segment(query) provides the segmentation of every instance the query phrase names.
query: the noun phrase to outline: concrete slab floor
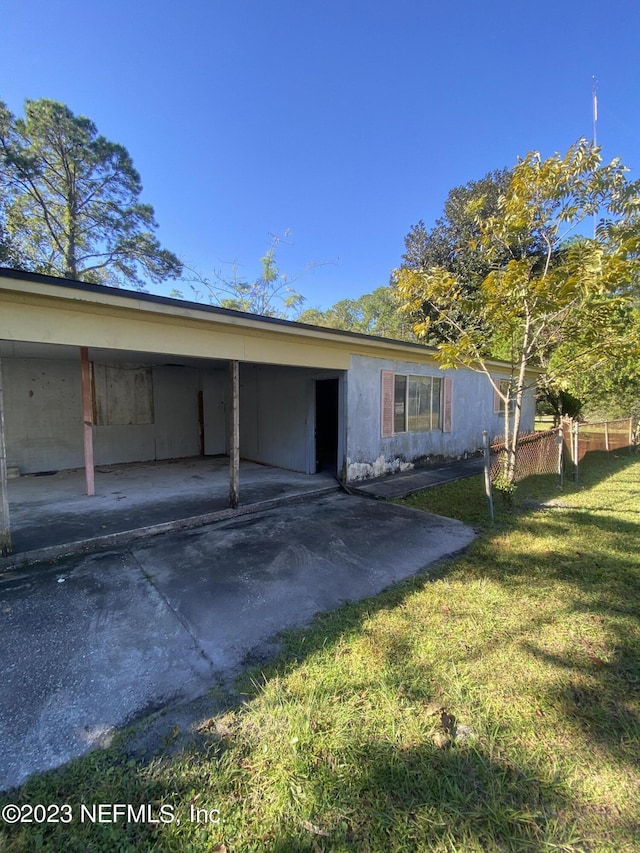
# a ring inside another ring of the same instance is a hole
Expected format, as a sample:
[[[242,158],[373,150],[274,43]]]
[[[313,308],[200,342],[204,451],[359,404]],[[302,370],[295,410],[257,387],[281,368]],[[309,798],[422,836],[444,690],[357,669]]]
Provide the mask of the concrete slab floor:
[[[229,461],[227,457],[199,457],[158,462],[97,466],[95,474],[96,495],[88,498],[83,469],[64,470],[47,475],[28,475],[8,481],[9,500],[13,550],[16,554],[201,515],[225,509],[229,507]],[[302,495],[323,487],[332,488],[337,486],[335,478],[325,473],[307,475],[243,461],[240,466],[240,507],[276,498]]]
[[[390,504],[334,492],[326,495],[183,532],[162,535],[97,554],[71,557],[59,563],[8,576],[0,585],[0,679],[3,687],[0,693],[0,790],[17,785],[34,772],[52,768],[107,742],[115,730],[161,707],[176,708],[232,677],[245,662],[263,659],[274,651],[278,632],[307,624],[317,612],[332,610],[347,601],[369,597],[421,570],[429,564],[469,545],[475,533],[460,522]]]

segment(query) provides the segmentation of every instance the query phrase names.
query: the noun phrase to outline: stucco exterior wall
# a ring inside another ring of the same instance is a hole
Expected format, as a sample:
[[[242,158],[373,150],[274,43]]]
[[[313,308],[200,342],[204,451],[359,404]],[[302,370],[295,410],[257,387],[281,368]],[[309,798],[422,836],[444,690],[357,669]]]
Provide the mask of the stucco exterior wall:
[[[347,399],[347,441],[345,465],[347,480],[352,481],[408,469],[443,458],[454,459],[478,451],[482,446],[482,431],[486,429],[492,436],[503,431],[503,416],[494,412],[493,390],[486,376],[464,368],[444,371],[435,364],[426,364],[353,355],[349,372]],[[439,429],[423,432],[401,432],[387,438],[381,438],[381,373],[385,369],[398,374],[442,377],[449,376],[452,381],[452,430],[446,433]],[[522,429],[533,429],[535,410],[535,395],[532,391],[527,397],[523,413]],[[495,377],[508,377],[496,370]]]

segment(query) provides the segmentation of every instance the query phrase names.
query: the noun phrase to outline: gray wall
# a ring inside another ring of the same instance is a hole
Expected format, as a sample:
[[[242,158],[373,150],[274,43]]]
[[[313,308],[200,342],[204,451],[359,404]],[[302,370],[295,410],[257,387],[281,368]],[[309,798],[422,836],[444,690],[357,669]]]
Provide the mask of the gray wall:
[[[227,403],[229,387],[229,372],[227,368],[201,370],[200,375],[201,389],[203,393],[204,421],[204,447],[205,455],[218,455],[227,453]]]
[[[152,422],[147,424],[119,424],[94,427],[94,456],[96,464],[105,464],[178,458],[198,455],[200,451],[198,408],[199,370],[191,367],[177,366],[153,366],[152,371]],[[135,389],[121,386],[118,391],[125,399],[120,400],[120,407],[122,411],[134,410],[134,402],[125,398],[127,394],[133,394]]]
[[[242,458],[304,473],[312,473],[315,469],[315,459],[312,468],[308,450],[313,431],[311,420],[313,411],[312,402],[314,372],[304,369],[242,364],[240,371],[240,453]]]
[[[228,449],[227,426],[229,375],[227,367],[204,368],[162,365],[150,368],[146,379],[144,366],[131,364],[112,365],[108,370],[96,363],[96,389],[100,396],[98,425],[94,426],[94,458],[97,465],[195,456],[201,452],[197,394],[202,391],[204,422],[204,450],[206,455],[224,454]],[[82,410],[79,360],[3,358],[3,365],[8,463],[25,474],[83,466]],[[331,372],[297,368],[241,364],[240,447],[241,458],[305,473],[315,472],[314,407],[314,380],[337,375]],[[139,397],[149,394],[148,404]]]
[[[2,365],[6,437],[8,466],[19,466],[22,473],[37,472],[84,465],[83,449],[82,411],[79,361],[57,361],[3,357]]]
[[[79,360],[6,358],[2,360],[8,464],[19,468],[23,474],[83,466],[82,408]],[[198,392],[202,387],[205,413],[205,453],[212,454],[225,452],[224,390],[227,373],[223,370],[184,367],[153,366],[150,393],[152,398],[151,423],[105,423],[94,426],[94,457],[96,464],[156,460],[198,455],[200,451],[200,433],[198,419]],[[134,413],[141,408],[126,397],[136,393],[136,386],[117,382],[118,405],[110,408],[116,420],[124,420],[129,402],[133,420],[150,420]]]
[[[443,371],[434,366],[357,356],[352,356],[348,379],[347,402],[347,422],[346,471],[348,480],[362,479],[393,471],[406,470],[428,457],[456,458],[480,449],[482,445],[482,432],[485,428],[492,436],[503,432],[503,417],[493,411],[493,389],[485,376],[466,369]],[[391,370],[398,374],[452,377],[452,431],[448,433],[436,430],[426,432],[400,433],[388,438],[381,438],[381,370]],[[535,393],[531,392],[526,399],[522,429],[532,429],[535,415]]]
[[[178,458],[199,455],[200,449],[198,414],[198,372],[195,368],[180,366],[155,366],[153,372],[155,427],[155,459]]]

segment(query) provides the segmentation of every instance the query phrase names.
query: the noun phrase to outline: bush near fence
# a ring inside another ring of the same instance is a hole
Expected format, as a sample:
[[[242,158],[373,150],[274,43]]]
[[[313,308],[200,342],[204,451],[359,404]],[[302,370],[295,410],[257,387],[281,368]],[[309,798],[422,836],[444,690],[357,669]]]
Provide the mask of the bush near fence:
[[[634,424],[633,418],[628,418],[605,422],[583,423],[564,418],[561,427],[548,430],[521,434],[519,443],[518,460],[516,465],[515,482],[519,482],[529,476],[543,474],[560,474],[564,463],[572,464],[574,477],[579,464],[589,451],[614,451],[626,449],[637,445],[639,424]],[[497,480],[504,469],[504,462],[506,451],[502,436],[496,436],[490,443],[491,456],[490,471],[492,483]],[[576,444],[575,439],[577,429],[577,458],[575,454]]]

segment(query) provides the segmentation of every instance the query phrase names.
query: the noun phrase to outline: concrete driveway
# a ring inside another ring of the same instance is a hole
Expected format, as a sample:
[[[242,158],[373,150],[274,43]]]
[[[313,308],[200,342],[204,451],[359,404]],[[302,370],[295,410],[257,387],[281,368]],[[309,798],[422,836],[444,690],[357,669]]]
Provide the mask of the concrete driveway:
[[[333,493],[188,531],[162,535],[113,550],[70,558],[57,564],[0,575],[0,790],[19,784],[33,772],[52,768],[107,741],[116,729],[155,710],[199,697],[216,683],[233,675],[245,661],[273,652],[277,632],[308,623],[315,613],[375,594],[473,541],[473,531],[460,522],[365,498]]]

